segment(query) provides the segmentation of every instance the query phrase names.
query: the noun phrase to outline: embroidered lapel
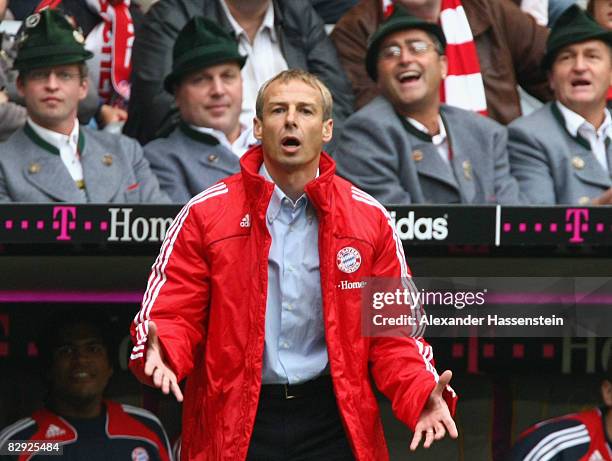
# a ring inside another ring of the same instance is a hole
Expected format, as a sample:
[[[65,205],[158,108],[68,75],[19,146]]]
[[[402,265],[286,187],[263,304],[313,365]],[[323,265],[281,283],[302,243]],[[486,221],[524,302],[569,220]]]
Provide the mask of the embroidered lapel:
[[[550,106],[554,118],[568,137],[575,141],[575,149],[568,151],[570,163],[575,175],[582,181],[591,184],[608,188],[612,186],[612,182],[610,176],[602,167],[591,150],[591,145],[586,139],[579,135],[573,136],[567,129],[563,115],[554,101]],[[610,156],[609,147],[609,143],[607,143],[607,156]]]
[[[432,141],[432,137],[425,133],[417,129],[402,116],[397,114],[403,126],[410,135],[416,138],[421,142],[416,145],[412,146],[412,152],[407,153],[410,157],[410,161],[414,162],[418,174],[436,179],[453,188],[460,194],[459,186],[450,166],[443,161]],[[415,161],[415,153],[420,150],[423,153],[417,157],[421,160]]]

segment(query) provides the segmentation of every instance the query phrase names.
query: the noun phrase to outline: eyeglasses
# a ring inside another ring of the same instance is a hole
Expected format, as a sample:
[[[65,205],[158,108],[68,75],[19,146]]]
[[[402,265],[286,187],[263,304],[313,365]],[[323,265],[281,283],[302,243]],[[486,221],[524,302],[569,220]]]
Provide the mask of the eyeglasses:
[[[435,44],[420,40],[414,40],[405,42],[406,48],[408,49],[409,53],[415,56],[423,55],[432,49],[437,50],[438,47]],[[393,44],[395,45],[390,45],[381,49],[380,56],[384,59],[395,59],[400,57],[402,53],[402,45]]]
[[[59,81],[64,82],[69,82],[73,80],[82,77],[80,73],[71,72],[63,70],[58,71],[49,69],[42,69],[38,70],[33,70],[27,73],[27,78],[37,82],[47,81],[52,73],[54,74]]]

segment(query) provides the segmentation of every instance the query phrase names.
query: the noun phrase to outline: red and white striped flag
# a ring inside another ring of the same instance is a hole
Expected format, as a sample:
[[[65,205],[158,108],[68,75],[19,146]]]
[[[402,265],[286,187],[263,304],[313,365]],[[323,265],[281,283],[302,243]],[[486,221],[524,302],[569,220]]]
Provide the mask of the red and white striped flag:
[[[487,115],[487,107],[484,86],[477,52],[472,33],[464,10],[460,0],[442,0],[439,21],[447,41],[446,54],[448,62],[448,74],[440,90],[441,100],[447,104]],[[384,19],[392,15],[394,0],[380,0]]]

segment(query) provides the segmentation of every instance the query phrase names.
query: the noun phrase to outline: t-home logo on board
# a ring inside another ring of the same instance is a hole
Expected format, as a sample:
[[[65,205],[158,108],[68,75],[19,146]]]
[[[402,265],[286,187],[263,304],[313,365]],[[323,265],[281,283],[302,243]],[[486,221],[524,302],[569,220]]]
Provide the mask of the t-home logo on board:
[[[415,211],[410,211],[407,216],[396,219],[396,212],[391,210],[390,214],[397,233],[401,240],[445,240],[448,236],[448,228],[447,215],[433,218],[429,217],[425,217],[415,218]]]
[[[108,238],[108,242],[118,241],[125,242],[129,242],[133,241],[138,242],[161,242],[173,221],[173,218],[149,217],[150,218],[138,217],[133,220],[131,216],[133,208],[109,208],[110,218],[110,234]]]

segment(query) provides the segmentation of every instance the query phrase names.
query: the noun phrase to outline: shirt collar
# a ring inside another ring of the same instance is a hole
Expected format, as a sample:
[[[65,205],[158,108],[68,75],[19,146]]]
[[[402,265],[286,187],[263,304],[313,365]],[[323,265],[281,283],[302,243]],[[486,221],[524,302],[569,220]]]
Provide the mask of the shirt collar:
[[[556,101],[557,106],[562,114],[564,119],[566,128],[571,135],[575,137],[577,136],[581,127],[585,125],[599,136],[606,135],[612,138],[612,118],[608,109],[604,108],[604,120],[598,130],[595,130],[594,126],[583,117],[565,106],[561,102]]]
[[[447,136],[444,124],[442,119],[440,115],[438,117],[439,133],[432,136],[424,125],[418,121],[410,117],[406,117],[406,120],[411,124],[418,130],[432,137],[432,143],[436,146],[443,144]]]
[[[257,34],[264,30],[268,30],[271,38],[273,41],[277,41],[277,35],[274,26],[274,18],[275,20],[273,2],[269,1],[268,7],[261,25],[257,32]],[[237,38],[243,37],[247,38],[246,32],[234,18],[229,10],[225,0],[220,1],[223,10]]]
[[[297,201],[293,202],[293,200],[286,195],[279,186],[275,184],[274,190],[268,207],[267,216],[268,222],[271,223],[277,218],[282,206],[283,200],[286,199],[290,206],[295,210],[302,206],[307,207],[307,214],[309,201],[305,193],[300,196]],[[258,173],[269,182],[274,182],[266,168],[263,162]],[[316,177],[319,177],[319,170],[317,168]]]
[[[79,136],[79,123],[77,119],[75,119],[74,125],[70,135],[65,135],[45,128],[36,123],[28,116],[26,120],[36,134],[45,141],[60,150],[63,145],[69,144],[76,149],[78,144]]]
[[[254,136],[252,128],[248,128],[244,125],[240,123],[241,131],[239,137],[231,144],[226,136],[222,131],[207,127],[202,127],[189,124],[189,127],[199,132],[207,134],[214,137],[221,144],[240,157],[244,154],[249,147],[258,143],[258,141]]]

